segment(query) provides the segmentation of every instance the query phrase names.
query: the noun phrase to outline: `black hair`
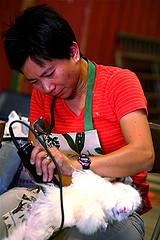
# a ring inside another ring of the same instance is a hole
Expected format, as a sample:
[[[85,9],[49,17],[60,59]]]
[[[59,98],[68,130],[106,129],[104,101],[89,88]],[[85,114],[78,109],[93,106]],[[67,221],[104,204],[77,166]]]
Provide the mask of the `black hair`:
[[[76,38],[74,33],[68,22],[58,12],[51,8],[45,5],[40,5],[28,8],[15,18],[14,24],[10,25],[7,31],[3,32],[4,44],[5,52],[7,57],[10,68],[21,72],[21,69],[25,62],[28,57],[29,57],[36,63],[42,67],[44,60],[61,59],[70,59],[70,46],[72,45],[73,41],[77,43]]]

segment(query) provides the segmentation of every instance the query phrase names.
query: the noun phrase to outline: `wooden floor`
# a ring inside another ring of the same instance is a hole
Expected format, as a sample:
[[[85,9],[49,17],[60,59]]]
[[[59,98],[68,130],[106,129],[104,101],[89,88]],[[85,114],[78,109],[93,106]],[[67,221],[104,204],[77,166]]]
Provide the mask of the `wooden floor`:
[[[149,182],[150,186],[150,195],[153,208],[152,210],[142,216],[144,221],[146,234],[145,235],[145,240],[150,240],[152,234],[157,221],[158,217],[160,214],[160,174],[149,174],[147,180]],[[158,239],[160,240],[160,236]]]

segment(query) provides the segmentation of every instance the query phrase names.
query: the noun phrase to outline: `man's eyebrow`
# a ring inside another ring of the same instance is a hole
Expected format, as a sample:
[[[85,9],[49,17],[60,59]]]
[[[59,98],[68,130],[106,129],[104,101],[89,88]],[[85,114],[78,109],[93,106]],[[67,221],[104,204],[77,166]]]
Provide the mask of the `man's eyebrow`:
[[[53,67],[52,66],[48,68],[44,70],[44,72],[39,76],[42,77],[48,73]]]
[[[44,71],[40,76],[40,78],[47,74],[53,67],[52,66],[48,68],[44,70]],[[30,79],[26,77],[26,78],[28,81],[32,81],[36,80],[36,78]]]

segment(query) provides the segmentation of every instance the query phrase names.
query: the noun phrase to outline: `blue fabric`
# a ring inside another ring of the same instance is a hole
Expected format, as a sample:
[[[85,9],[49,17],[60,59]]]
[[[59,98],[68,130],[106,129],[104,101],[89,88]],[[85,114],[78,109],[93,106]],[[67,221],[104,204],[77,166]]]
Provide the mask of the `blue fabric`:
[[[4,193],[8,188],[14,176],[17,171],[19,165],[21,161],[17,154],[17,150],[13,144],[12,142],[2,142],[2,146],[0,149],[0,194]]]

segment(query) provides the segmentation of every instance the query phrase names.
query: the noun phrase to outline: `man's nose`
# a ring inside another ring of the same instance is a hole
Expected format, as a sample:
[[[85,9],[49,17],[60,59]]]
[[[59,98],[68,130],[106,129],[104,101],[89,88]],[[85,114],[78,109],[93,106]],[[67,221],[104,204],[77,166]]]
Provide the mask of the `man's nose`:
[[[42,83],[43,89],[46,94],[48,94],[52,93],[52,92],[55,88],[55,84],[51,83],[49,80],[47,80]]]

